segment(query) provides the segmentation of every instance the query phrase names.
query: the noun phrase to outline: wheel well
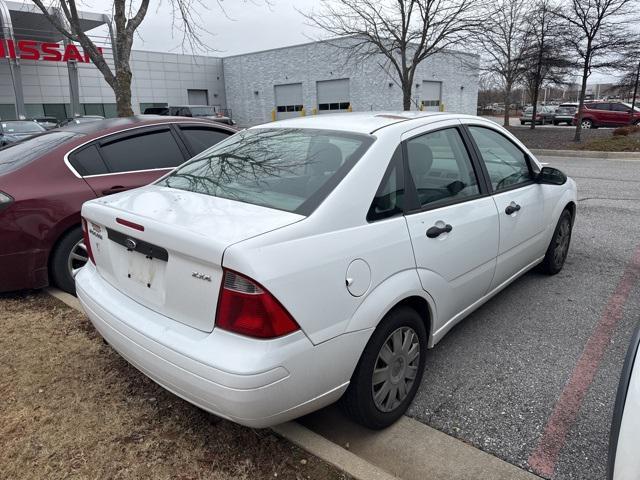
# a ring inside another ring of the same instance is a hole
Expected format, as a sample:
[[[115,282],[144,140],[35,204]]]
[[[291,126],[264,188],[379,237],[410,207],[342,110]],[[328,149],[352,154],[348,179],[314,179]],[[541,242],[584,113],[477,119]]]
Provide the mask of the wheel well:
[[[571,220],[572,226],[575,220],[576,210],[576,204],[572,201],[565,206],[564,210],[568,210],[570,212],[572,221]]]
[[[407,306],[415,310],[421,317],[425,323],[425,326],[429,340],[431,337],[431,326],[432,316],[429,304],[425,299],[419,296],[412,296],[404,299],[396,304],[394,308],[401,306]]]

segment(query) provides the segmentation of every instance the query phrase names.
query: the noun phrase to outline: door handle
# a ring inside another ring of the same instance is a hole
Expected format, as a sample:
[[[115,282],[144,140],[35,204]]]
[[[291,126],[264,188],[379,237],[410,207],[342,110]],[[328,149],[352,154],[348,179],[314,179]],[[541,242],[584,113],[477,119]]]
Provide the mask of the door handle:
[[[505,212],[508,215],[510,215],[520,210],[521,208],[522,207],[518,204],[514,202],[510,202],[512,203],[506,207]]]
[[[113,186],[109,188],[102,191],[103,196],[104,195],[108,195],[117,193],[128,190],[130,188],[123,186],[119,185],[117,186]]]
[[[452,231],[452,226],[449,224],[447,224],[443,227],[433,226],[427,230],[426,235],[430,238],[435,238],[442,234],[443,233],[448,233]]]

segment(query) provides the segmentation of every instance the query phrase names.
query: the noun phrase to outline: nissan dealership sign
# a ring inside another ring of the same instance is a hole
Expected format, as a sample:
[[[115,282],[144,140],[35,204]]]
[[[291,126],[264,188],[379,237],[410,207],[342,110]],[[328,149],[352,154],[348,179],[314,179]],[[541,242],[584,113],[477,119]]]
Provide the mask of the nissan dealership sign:
[[[31,40],[20,40],[16,42],[10,39],[4,40],[0,39],[0,58],[6,58],[26,60],[35,60],[57,62],[64,62],[75,61],[79,63],[90,63],[89,53],[85,52],[81,53],[77,46],[73,44],[69,44],[42,42]],[[102,54],[102,48],[98,47],[98,51]]]

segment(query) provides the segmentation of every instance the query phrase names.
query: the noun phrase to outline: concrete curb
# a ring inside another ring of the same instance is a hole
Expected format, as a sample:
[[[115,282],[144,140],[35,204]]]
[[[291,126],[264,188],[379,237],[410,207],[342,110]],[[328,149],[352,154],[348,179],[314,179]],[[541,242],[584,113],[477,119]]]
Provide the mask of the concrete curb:
[[[640,160],[640,153],[636,152],[608,152],[592,151],[570,150],[531,149],[530,150],[535,156],[548,157],[586,158],[606,159],[615,160]]]
[[[317,457],[329,463],[359,480],[398,480],[398,478],[375,466],[359,456],[343,448],[320,435],[310,430],[296,422],[288,422],[272,427],[272,430],[291,442],[307,451]]]

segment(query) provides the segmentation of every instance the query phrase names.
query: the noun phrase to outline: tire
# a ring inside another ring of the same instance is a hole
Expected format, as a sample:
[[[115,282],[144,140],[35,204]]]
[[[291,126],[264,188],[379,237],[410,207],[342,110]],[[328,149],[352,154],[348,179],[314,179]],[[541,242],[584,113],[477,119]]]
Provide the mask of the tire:
[[[52,255],[50,266],[50,277],[54,285],[68,293],[75,294],[75,284],[74,275],[80,267],[85,264],[88,259],[84,245],[81,227],[77,226],[67,232],[59,241]]]
[[[407,306],[400,306],[388,313],[374,332],[363,352],[351,379],[350,385],[341,400],[341,404],[345,412],[356,422],[371,429],[382,429],[392,424],[402,416],[413,399],[420,385],[424,369],[427,346],[427,336],[424,321],[415,310]],[[384,366],[386,362],[382,357],[383,348],[390,356],[390,365]],[[375,384],[373,377],[376,366],[381,380]],[[404,348],[405,342],[410,342],[408,348]],[[400,339],[400,343],[394,342],[394,338]],[[417,357],[411,358],[417,351]],[[401,348],[395,349],[399,343]]]
[[[559,122],[557,121],[553,121],[553,125],[556,126],[560,125],[559,124]]]
[[[586,129],[590,129],[595,128],[592,120],[588,119],[583,119],[581,122],[581,128]]]
[[[541,270],[548,275],[555,275],[561,271],[565,262],[570,243],[572,230],[572,215],[566,208],[562,213],[555,228],[554,233],[541,266]]]
[[[522,125],[525,125],[526,122],[524,121],[520,121],[521,126]]]

